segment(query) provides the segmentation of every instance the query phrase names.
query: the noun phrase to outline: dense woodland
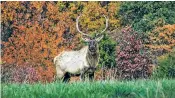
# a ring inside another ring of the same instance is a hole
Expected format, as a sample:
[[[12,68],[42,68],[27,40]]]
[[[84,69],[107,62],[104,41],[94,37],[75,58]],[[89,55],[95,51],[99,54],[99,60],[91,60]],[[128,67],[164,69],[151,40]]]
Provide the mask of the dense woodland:
[[[55,67],[53,63],[53,58],[63,51],[68,50],[78,50],[87,44],[82,41],[80,33],[76,29],[76,19],[79,15],[83,16],[79,19],[80,25],[82,31],[93,36],[105,28],[105,19],[101,16],[103,15],[107,16],[109,20],[109,26],[107,30],[104,34],[105,36],[99,44],[100,50],[100,56],[99,67],[96,72],[96,79],[102,79],[106,76],[111,79],[127,79],[150,78],[175,78],[175,2],[112,2],[107,1],[95,2],[67,2],[69,1],[62,2],[58,1],[50,2],[30,2],[23,1],[19,2],[1,2],[1,62],[2,82],[27,82],[31,83],[40,81],[45,82],[51,82],[55,80]]]

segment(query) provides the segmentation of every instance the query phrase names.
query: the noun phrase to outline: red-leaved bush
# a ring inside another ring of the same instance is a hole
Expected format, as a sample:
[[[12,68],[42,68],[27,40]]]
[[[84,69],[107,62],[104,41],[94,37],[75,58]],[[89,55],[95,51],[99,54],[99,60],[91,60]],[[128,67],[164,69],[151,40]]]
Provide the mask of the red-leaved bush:
[[[54,71],[52,67],[35,67],[30,63],[25,62],[23,66],[21,65],[17,66],[13,64],[9,65],[10,64],[3,64],[2,68],[1,72],[2,70],[1,78],[2,82],[7,82],[24,83],[33,83],[42,81],[43,82],[51,82],[55,79],[52,77],[55,77]]]
[[[146,78],[148,77],[150,73],[148,72],[149,66],[149,65],[151,62],[149,55],[148,55],[144,49],[144,47],[142,43],[141,38],[138,33],[134,31],[129,27],[123,29],[120,37],[118,41],[119,43],[118,42],[119,47],[117,51],[117,59],[116,57],[117,65],[117,72],[120,78],[125,79],[133,79],[142,78]]]
[[[29,83],[38,82],[39,78],[39,76],[37,72],[36,68],[30,66],[29,63],[25,63],[25,66],[16,66],[12,64],[10,65],[12,67],[9,67],[9,65],[6,64],[2,66],[2,72],[1,76],[2,74],[1,80],[2,78],[2,82],[16,82],[20,83],[25,82]]]
[[[13,75],[12,76],[12,81],[15,82],[19,82],[17,83],[21,82],[19,83],[25,82],[29,83],[38,82],[39,80],[39,75],[38,77],[37,72],[35,68],[25,66],[23,67],[19,67],[13,70],[15,71],[12,71]]]

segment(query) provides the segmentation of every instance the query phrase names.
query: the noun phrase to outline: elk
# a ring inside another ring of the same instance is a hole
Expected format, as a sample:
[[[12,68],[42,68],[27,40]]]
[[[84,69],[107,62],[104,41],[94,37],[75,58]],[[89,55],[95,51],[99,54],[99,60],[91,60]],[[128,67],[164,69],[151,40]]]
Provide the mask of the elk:
[[[84,41],[88,43],[89,44],[78,51],[64,51],[54,58],[54,63],[56,67],[57,80],[58,79],[62,79],[63,77],[63,81],[69,81],[71,75],[80,75],[80,80],[84,80],[86,75],[88,74],[88,77],[92,80],[94,77],[94,73],[98,64],[99,58],[99,50],[98,43],[103,37],[104,36],[103,33],[107,28],[108,26],[108,19],[103,15],[105,17],[106,21],[106,25],[105,29],[94,38],[95,37],[90,37],[89,35],[84,33],[81,30],[80,32],[78,21],[81,15],[77,17],[76,22],[76,27],[78,32],[82,35],[81,37]]]

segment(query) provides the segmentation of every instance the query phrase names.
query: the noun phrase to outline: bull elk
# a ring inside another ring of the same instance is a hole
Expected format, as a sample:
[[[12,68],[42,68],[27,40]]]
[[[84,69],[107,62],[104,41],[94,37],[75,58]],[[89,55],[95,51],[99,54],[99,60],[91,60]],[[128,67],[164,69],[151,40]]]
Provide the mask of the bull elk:
[[[104,16],[106,20],[106,25],[105,29],[94,38],[95,37],[90,37],[89,35],[84,33],[81,31],[80,30],[78,25],[78,21],[80,17],[79,15],[76,20],[76,27],[78,31],[78,32],[82,34],[82,37],[81,37],[84,41],[88,43],[88,46],[83,47],[81,50],[77,51],[64,51],[54,58],[54,63],[56,67],[56,71],[57,77],[58,79],[62,79],[63,77],[63,81],[67,81],[69,80],[71,75],[80,75],[80,80],[84,80],[86,75],[88,74],[88,77],[92,80],[94,77],[94,73],[98,64],[99,58],[99,52],[98,43],[103,37],[104,36],[103,33],[107,28],[108,26],[108,19]]]

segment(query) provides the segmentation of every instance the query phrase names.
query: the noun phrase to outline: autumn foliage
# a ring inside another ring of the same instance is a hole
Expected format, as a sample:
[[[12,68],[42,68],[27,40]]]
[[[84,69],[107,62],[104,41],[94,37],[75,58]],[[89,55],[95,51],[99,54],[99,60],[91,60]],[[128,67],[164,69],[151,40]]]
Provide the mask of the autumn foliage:
[[[108,30],[105,32],[105,36],[99,44],[100,48],[100,59],[99,68],[102,64],[103,66],[114,67],[122,78],[132,78],[149,77],[148,66],[151,63],[149,55],[146,54],[144,47],[148,47],[148,50],[160,50],[164,53],[171,52],[175,45],[175,30],[174,11],[173,2],[114,2],[110,1],[90,2],[72,2],[64,1],[42,2],[34,1],[35,2],[24,1],[20,2],[1,2],[1,33],[2,37],[1,48],[2,58],[0,62],[2,65],[2,81],[24,82],[24,81],[32,83],[40,81],[47,82],[53,81],[55,76],[55,67],[53,63],[53,58],[63,51],[70,50],[78,50],[84,46],[81,39],[81,34],[76,29],[76,18],[81,15],[79,22],[79,26],[80,30],[87,34],[94,35],[101,32],[105,27],[105,21],[104,14],[109,20]],[[121,35],[120,29],[126,26],[130,24],[132,28],[124,28]],[[110,69],[105,72],[112,74],[112,69]],[[134,31],[140,32],[138,34]],[[141,41],[141,34],[143,39]],[[151,4],[154,8],[150,7]],[[116,50],[116,45],[118,49]]]
[[[80,42],[80,34],[76,31],[75,24],[76,17],[81,14],[83,15],[80,20],[81,29],[87,33],[91,32],[95,30],[101,30],[105,28],[104,21],[105,19],[102,17],[98,17],[104,14],[109,16],[111,25],[111,29],[114,29],[114,27],[119,26],[119,21],[115,17],[116,10],[118,9],[119,3],[110,3],[102,6],[100,2],[26,2],[1,2],[2,14],[2,22],[1,20],[2,28],[2,36],[3,44],[2,42],[3,47],[2,51],[3,55],[2,56],[3,68],[7,68],[11,67],[24,69],[30,66],[35,71],[37,76],[40,81],[53,81],[55,74],[55,67],[53,63],[53,58],[61,52],[61,51],[66,50],[78,49],[83,46]],[[107,10],[107,6],[111,10],[109,11]],[[18,70],[20,74],[22,70]],[[86,29],[89,28],[89,30]]]
[[[151,32],[149,34],[150,44],[145,45],[152,49],[155,50],[162,50],[164,52],[171,52],[175,46],[175,24],[171,25],[170,24],[162,26],[156,28]]]
[[[124,79],[131,79],[146,78],[148,77],[150,73],[149,72],[149,64],[153,63],[151,61],[150,55],[145,50],[143,45],[142,42],[141,38],[138,33],[133,30],[132,28],[128,27],[123,29],[122,30],[121,37],[119,38],[118,43],[119,46],[117,50],[117,56],[116,60],[117,64],[117,72],[119,76],[119,78]]]

